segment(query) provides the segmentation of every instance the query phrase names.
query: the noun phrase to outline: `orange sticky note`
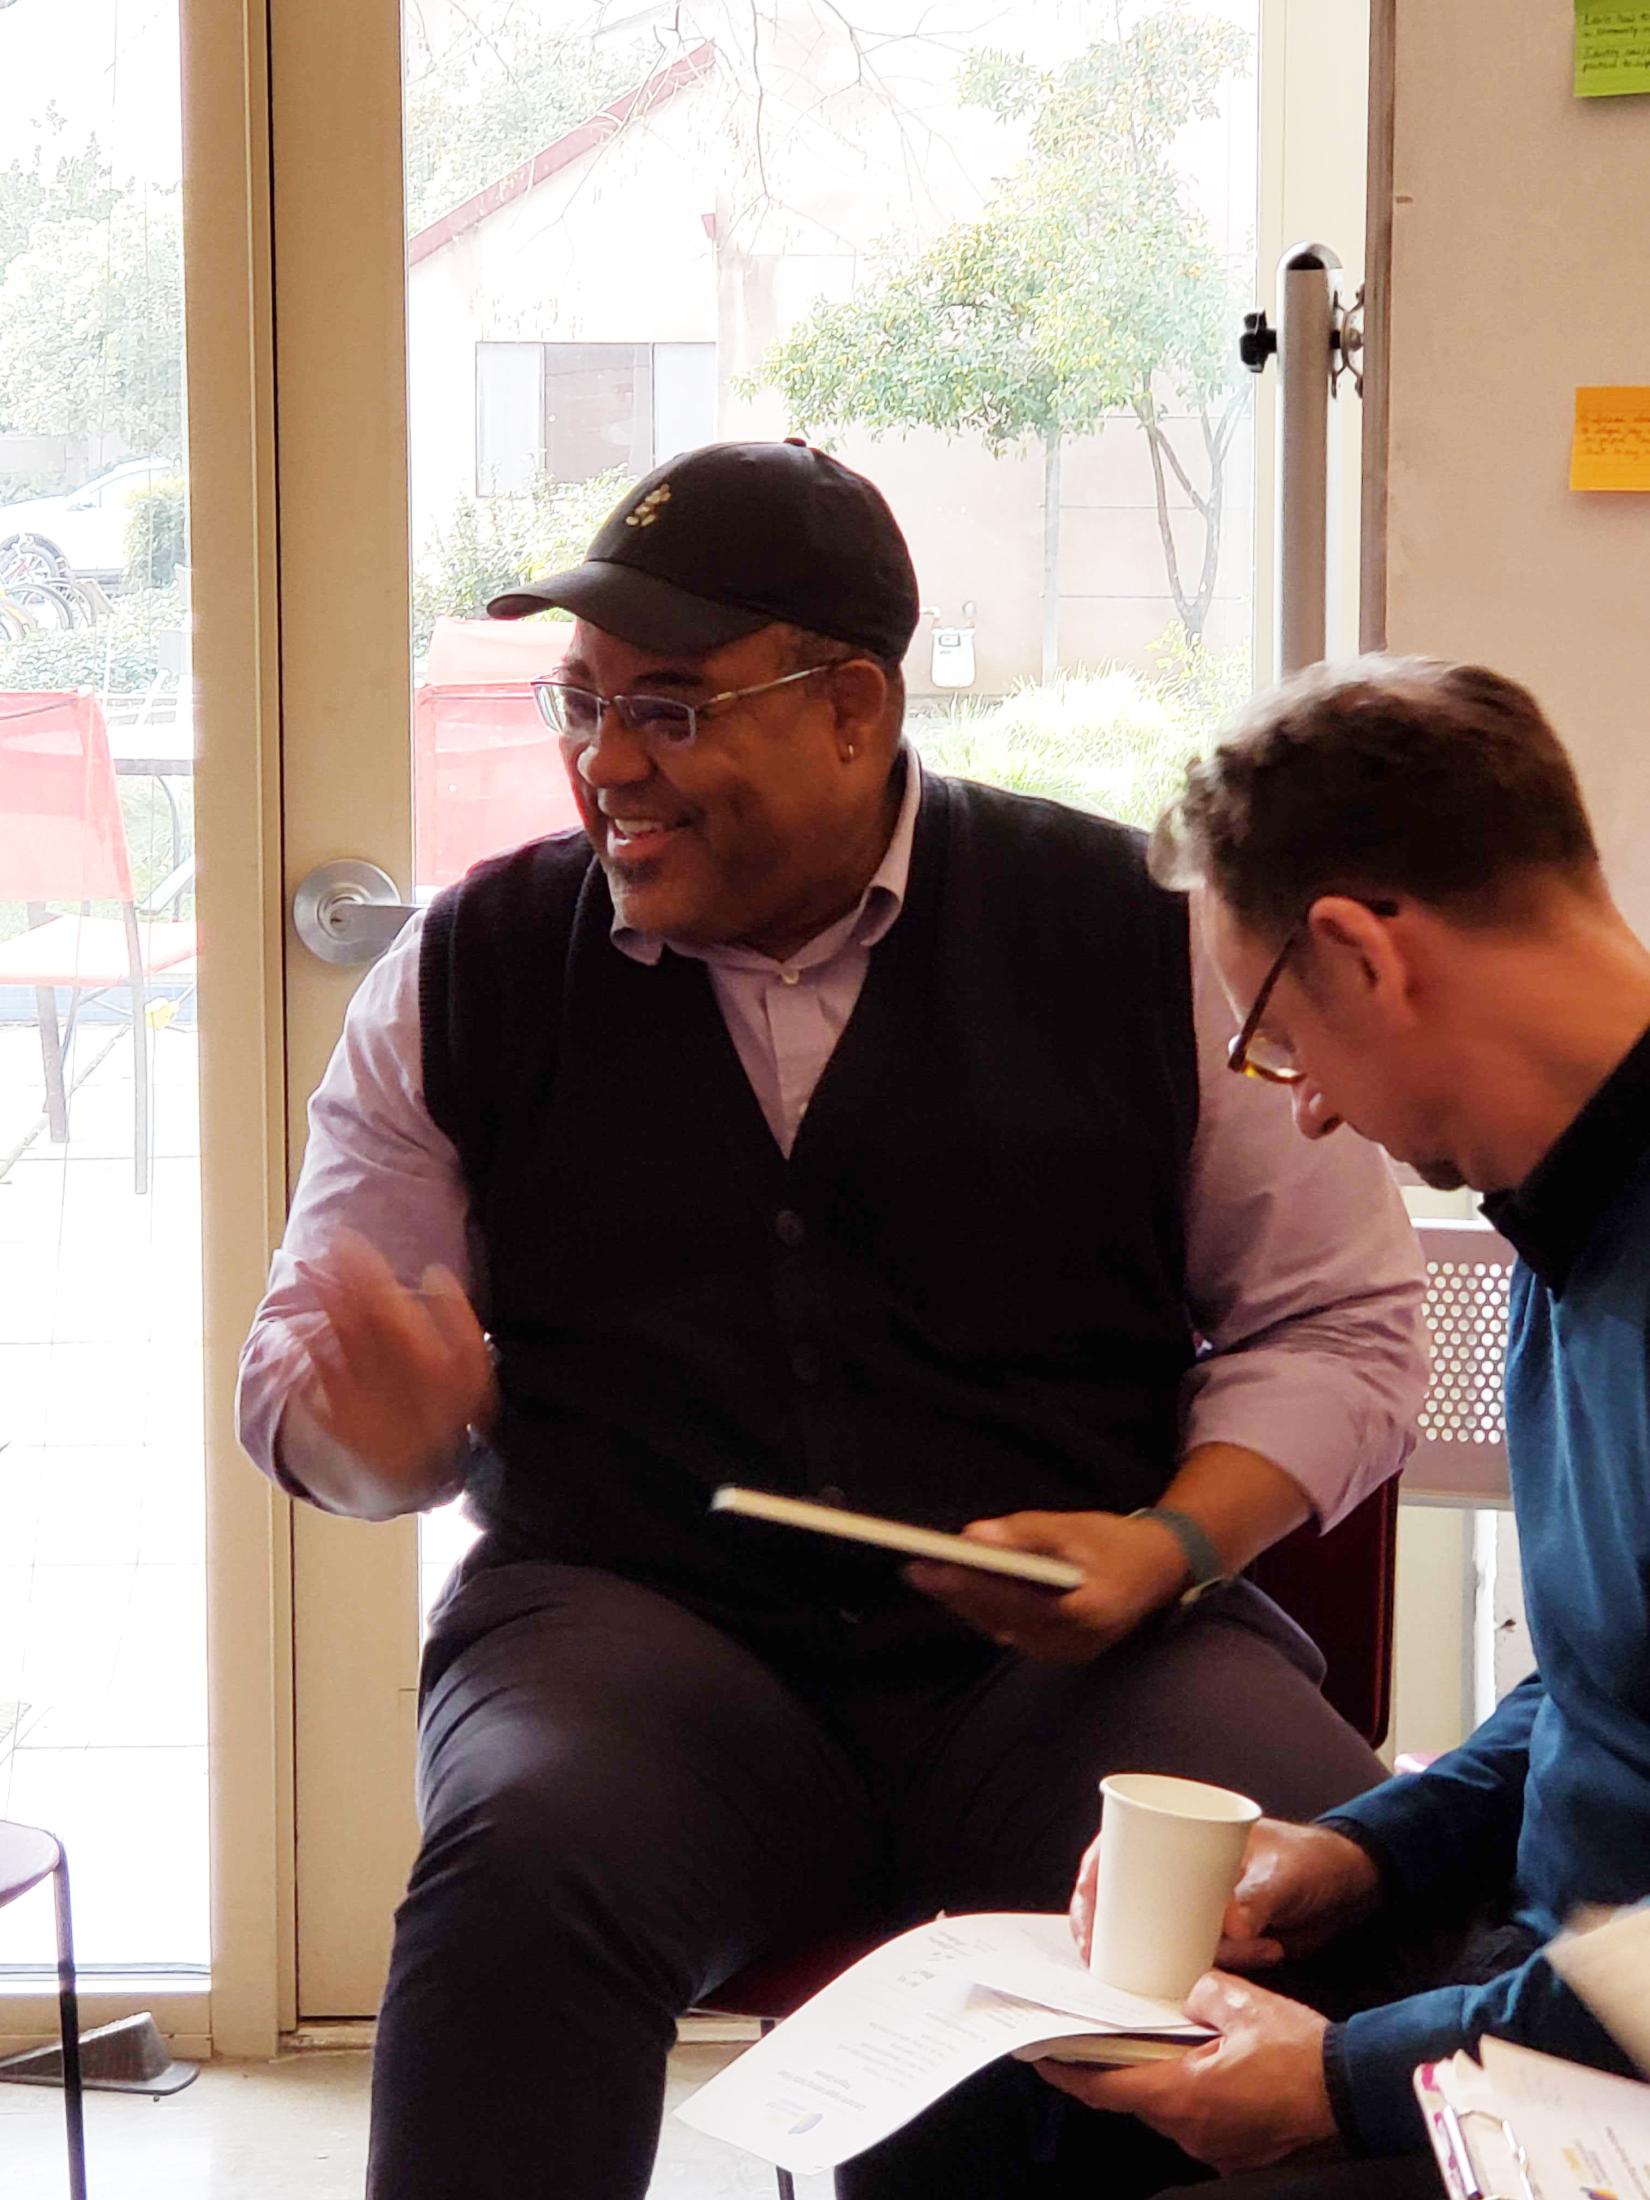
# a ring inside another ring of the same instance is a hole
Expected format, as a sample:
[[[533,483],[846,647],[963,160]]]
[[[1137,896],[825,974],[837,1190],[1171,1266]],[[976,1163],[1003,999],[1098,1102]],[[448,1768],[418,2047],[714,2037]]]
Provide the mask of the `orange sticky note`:
[[[1650,385],[1578,388],[1570,481],[1572,491],[1650,491]]]

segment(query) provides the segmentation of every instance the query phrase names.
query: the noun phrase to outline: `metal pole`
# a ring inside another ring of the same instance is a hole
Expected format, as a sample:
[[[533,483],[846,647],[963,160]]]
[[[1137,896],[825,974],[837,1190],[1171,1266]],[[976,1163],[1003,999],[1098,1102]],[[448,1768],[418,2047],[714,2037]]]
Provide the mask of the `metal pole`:
[[[1390,434],[1390,297],[1394,242],[1396,26],[1397,0],[1372,0],[1369,69],[1369,172],[1366,225],[1363,384],[1360,647],[1365,650],[1385,649],[1387,641],[1388,469]]]
[[[57,1938],[61,2049],[63,2072],[70,2200],[86,2200],[84,2117],[79,2018],[68,1865],[60,1844],[53,1882]]]
[[[1277,667],[1280,677],[1323,659],[1327,644],[1328,411],[1334,351],[1335,275],[1342,265],[1333,250],[1318,243],[1294,247],[1281,261],[1278,280],[1280,400],[1278,451],[1277,596],[1278,640]]]

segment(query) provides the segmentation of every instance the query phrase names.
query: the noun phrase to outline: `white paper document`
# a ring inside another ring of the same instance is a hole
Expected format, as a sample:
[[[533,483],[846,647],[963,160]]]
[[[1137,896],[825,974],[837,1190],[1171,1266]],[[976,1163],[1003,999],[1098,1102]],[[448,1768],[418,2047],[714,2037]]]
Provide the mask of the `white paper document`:
[[[1477,2062],[1463,2053],[1416,2071],[1416,2092],[1450,2200],[1480,2200],[1480,2196],[1523,2196],[1523,2200],[1650,2200],[1650,2086],[1487,2037],[1479,2043]]]
[[[1089,2031],[1153,2034],[1194,2042],[1211,2036],[1205,2028],[1191,2023],[1178,2005],[1129,1993],[1106,1985],[1083,1964],[1064,1915],[1021,1914],[1014,1921],[1016,1929],[978,1957],[974,1971],[975,1983],[1004,1995],[1087,2020]]]
[[[1002,1913],[945,1918],[906,1933],[861,1960],[694,2095],[676,2114],[693,2127],[803,2176],[831,2170],[893,2133],[967,2077],[1020,2047],[1108,2030],[1196,2040],[1208,2036],[1174,2007],[1113,1992],[1091,1979],[1072,1943],[1065,1916]]]
[[[1540,2200],[1650,2200],[1650,2086],[1487,2038],[1479,2044],[1479,2062],[1506,2123],[1516,2135],[1526,2157],[1530,2183]]]

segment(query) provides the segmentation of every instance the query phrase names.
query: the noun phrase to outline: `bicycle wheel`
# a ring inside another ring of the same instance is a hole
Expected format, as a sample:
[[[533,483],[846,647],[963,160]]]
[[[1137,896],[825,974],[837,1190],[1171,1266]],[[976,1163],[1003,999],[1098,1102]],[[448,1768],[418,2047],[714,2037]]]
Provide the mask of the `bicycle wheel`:
[[[75,627],[88,628],[97,624],[99,616],[99,599],[85,583],[75,576],[66,575],[50,585],[68,612],[68,623]]]
[[[50,584],[67,577],[67,563],[55,545],[42,536],[26,533],[13,536],[0,543],[0,586],[15,590],[27,584]]]
[[[77,623],[76,612],[68,596],[60,586],[38,581],[12,583],[10,601],[29,621],[35,630],[62,632],[72,629]]]

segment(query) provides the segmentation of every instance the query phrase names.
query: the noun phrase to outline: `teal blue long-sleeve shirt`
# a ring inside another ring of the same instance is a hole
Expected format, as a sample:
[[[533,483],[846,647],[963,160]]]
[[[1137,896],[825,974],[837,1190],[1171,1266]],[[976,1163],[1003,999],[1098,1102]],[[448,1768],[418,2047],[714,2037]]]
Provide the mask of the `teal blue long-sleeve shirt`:
[[[1522,1255],[1512,1281],[1506,1385],[1508,1447],[1530,1629],[1539,1667],[1461,1747],[1419,1775],[1391,1781],[1330,1815],[1376,1856],[1394,1913],[1469,1911],[1505,1892],[1511,1918],[1545,1940],[1583,1903],[1621,1905],[1650,1897],[1650,1034],[1645,1035],[1520,1190],[1485,1203]],[[1416,2064],[1474,2045],[1486,2032],[1602,2068],[1632,2067],[1540,1954],[1482,1986],[1447,1986],[1358,2014],[1332,2032],[1326,2049],[1332,2090],[1356,2141],[1372,2153],[1409,2151],[1425,2142],[1409,2079]]]

